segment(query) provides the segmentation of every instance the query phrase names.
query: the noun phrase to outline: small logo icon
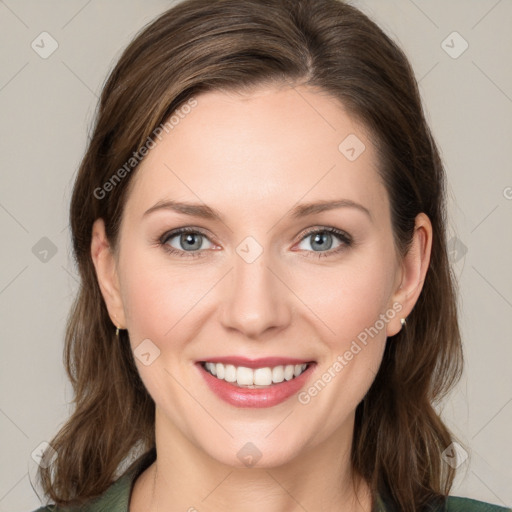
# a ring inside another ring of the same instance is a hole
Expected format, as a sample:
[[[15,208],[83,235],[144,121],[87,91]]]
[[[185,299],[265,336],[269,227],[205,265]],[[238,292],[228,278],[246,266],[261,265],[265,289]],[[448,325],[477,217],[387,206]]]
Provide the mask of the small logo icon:
[[[468,458],[468,454],[464,448],[457,442],[453,442],[443,451],[441,455],[443,460],[453,468],[457,468],[464,463],[464,461]]]
[[[362,141],[354,134],[350,134],[339,144],[338,149],[349,161],[353,162],[365,151],[366,147]]]
[[[263,250],[261,246],[252,236],[248,236],[237,246],[236,251],[242,259],[248,263],[252,263],[262,254]]]
[[[160,349],[149,339],[145,339],[135,348],[134,353],[135,357],[140,361],[146,366],[151,365],[160,355]]]
[[[457,59],[466,51],[469,46],[468,42],[464,39],[460,33],[455,31],[450,34],[442,41],[441,46],[444,51],[453,59]]]
[[[49,467],[57,456],[57,452],[47,441],[42,442],[35,448],[31,454],[32,459],[41,467],[45,469]]]
[[[258,448],[251,442],[248,442],[238,451],[237,456],[242,463],[248,467],[252,467],[261,459],[262,455]]]
[[[447,248],[450,262],[455,263],[459,261],[465,256],[468,251],[467,246],[458,239],[455,235],[447,242]]]
[[[32,41],[31,46],[32,48],[41,58],[46,59],[50,57],[57,49],[59,45],[57,41],[47,32],[43,31]]]
[[[42,263],[46,263],[51,260],[57,252],[57,247],[50,239],[46,237],[42,237],[32,248],[32,252]]]

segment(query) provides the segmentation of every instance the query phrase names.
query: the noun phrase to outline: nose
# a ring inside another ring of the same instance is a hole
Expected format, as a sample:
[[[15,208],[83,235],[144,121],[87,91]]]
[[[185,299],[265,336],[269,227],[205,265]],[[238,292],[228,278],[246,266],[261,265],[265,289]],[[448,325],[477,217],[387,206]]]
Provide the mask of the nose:
[[[247,338],[254,339],[261,339],[267,335],[267,331],[275,334],[289,325],[292,317],[292,299],[293,295],[286,283],[287,277],[276,265],[271,263],[265,251],[254,262],[248,262],[235,253],[233,259],[233,268],[224,281],[222,293],[220,316],[221,322],[225,329],[237,331]]]

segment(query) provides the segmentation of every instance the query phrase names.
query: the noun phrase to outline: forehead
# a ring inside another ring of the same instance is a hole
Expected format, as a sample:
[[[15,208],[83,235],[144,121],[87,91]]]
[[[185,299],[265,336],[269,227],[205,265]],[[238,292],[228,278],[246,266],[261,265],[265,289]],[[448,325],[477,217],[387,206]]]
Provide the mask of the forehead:
[[[362,203],[378,215],[387,212],[387,197],[377,171],[376,152],[364,127],[349,116],[337,100],[323,92],[307,87],[263,87],[247,93],[212,91],[196,96],[197,106],[176,117],[172,129],[161,138],[149,152],[135,173],[128,200],[131,210],[147,209],[160,199],[202,201],[222,211],[233,202],[239,207],[236,215],[267,211],[275,212],[277,207],[289,208],[302,199],[307,201],[347,198]]]

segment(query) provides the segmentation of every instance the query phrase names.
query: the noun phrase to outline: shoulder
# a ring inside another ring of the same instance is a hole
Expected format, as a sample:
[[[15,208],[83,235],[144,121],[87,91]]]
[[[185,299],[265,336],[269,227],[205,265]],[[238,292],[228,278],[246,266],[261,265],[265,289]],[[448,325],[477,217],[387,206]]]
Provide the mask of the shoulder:
[[[133,473],[127,473],[114,482],[103,494],[79,506],[57,506],[54,504],[44,506],[32,512],[124,512],[128,511],[128,506],[131,486],[133,479]]]
[[[135,481],[142,472],[156,460],[156,449],[153,447],[141,456],[130,465],[121,476],[110,485],[103,494],[95,498],[80,506],[57,506],[53,504],[44,506],[32,512],[128,512],[132,488]]]
[[[512,512],[511,508],[501,506],[489,503],[468,498],[453,496],[448,496],[446,500],[446,512]]]

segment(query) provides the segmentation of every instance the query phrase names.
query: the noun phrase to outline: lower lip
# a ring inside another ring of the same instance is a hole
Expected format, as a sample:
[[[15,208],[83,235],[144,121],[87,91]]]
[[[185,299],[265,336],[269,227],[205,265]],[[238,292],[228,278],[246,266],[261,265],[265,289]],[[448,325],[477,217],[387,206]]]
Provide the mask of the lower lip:
[[[298,392],[306,383],[314,368],[315,363],[309,363],[308,367],[301,375],[290,380],[275,384],[265,388],[251,388],[239,387],[233,384],[217,378],[210,374],[200,363],[196,363],[202,376],[211,390],[220,398],[226,402],[236,407],[255,408],[272,407],[286,400]]]

